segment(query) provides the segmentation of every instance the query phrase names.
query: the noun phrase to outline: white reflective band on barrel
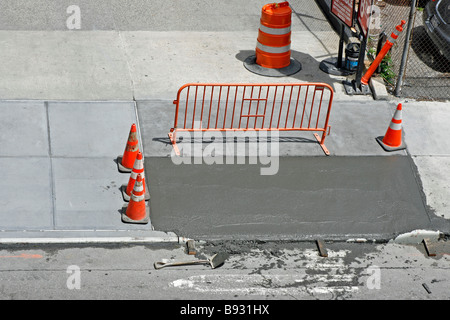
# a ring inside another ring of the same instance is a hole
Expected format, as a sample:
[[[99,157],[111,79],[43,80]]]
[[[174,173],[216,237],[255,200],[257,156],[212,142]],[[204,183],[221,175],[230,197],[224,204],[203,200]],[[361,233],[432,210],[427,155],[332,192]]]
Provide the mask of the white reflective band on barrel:
[[[290,44],[285,46],[280,47],[276,47],[268,46],[261,44],[258,40],[257,43],[256,47],[262,51],[269,53],[273,53],[275,54],[280,53],[284,53],[289,51],[290,49]]]
[[[288,33],[291,31],[291,27],[290,26],[285,28],[271,28],[260,24],[259,30],[262,31],[262,32],[273,35],[283,35]]]
[[[389,129],[396,130],[401,130],[402,128],[401,123],[397,123],[399,124],[392,122],[391,122],[389,127],[391,128]]]

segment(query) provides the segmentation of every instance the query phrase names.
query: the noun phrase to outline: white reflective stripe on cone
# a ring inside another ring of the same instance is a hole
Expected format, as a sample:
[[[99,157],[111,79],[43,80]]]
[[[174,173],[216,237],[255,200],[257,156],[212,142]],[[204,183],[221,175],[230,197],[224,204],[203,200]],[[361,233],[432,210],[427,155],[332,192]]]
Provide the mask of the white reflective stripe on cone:
[[[262,51],[269,53],[273,53],[275,54],[280,53],[284,53],[289,51],[290,49],[290,44],[285,46],[280,47],[276,47],[268,46],[261,44],[258,40],[257,43],[256,47]]]
[[[145,199],[144,195],[137,196],[133,194],[132,193],[131,198],[134,202],[138,202],[146,200]]]
[[[283,35],[288,33],[291,31],[291,27],[290,26],[285,28],[271,28],[260,24],[259,30],[265,33],[273,35]]]
[[[393,119],[398,120],[402,120],[402,114],[401,110],[397,110],[394,114]]]
[[[396,39],[395,39],[390,36],[387,41],[391,43],[392,44],[394,44],[396,41]]]
[[[402,127],[401,123],[397,123],[399,124],[392,122],[391,122],[389,127],[391,128],[389,129],[396,130],[401,130],[402,128]]]

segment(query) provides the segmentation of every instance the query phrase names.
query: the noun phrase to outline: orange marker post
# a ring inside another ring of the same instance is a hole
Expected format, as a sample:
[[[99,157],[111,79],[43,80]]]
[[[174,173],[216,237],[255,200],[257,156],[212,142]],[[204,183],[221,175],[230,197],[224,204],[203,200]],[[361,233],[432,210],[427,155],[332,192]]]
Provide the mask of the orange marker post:
[[[395,30],[392,33],[390,37],[386,41],[386,42],[367,71],[361,79],[361,83],[367,86],[370,79],[370,78],[377,68],[385,56],[389,51],[393,45],[396,41],[399,35],[403,30],[403,26],[406,22],[403,20],[401,20],[401,24],[396,26]]]

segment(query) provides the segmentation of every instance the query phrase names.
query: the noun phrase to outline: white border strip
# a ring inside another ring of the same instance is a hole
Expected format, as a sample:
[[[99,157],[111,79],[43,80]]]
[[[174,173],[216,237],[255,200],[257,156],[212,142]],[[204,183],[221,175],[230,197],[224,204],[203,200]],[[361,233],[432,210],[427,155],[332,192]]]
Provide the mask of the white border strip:
[[[282,53],[287,53],[290,49],[290,44],[285,46],[280,47],[276,47],[268,46],[261,44],[258,40],[257,43],[256,47],[262,51],[269,53],[275,54]]]
[[[169,236],[167,237],[93,237],[53,238],[48,237],[46,238],[0,238],[0,244],[78,244],[101,243],[164,243],[171,242],[180,243],[188,241],[186,238],[175,236],[171,237]]]

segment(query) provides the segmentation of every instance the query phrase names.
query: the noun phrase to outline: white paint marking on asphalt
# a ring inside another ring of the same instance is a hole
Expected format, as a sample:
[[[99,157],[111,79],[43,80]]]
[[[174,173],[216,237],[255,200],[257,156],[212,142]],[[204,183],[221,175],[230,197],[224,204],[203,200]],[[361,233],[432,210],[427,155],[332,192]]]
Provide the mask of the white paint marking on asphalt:
[[[283,275],[279,274],[271,275],[246,275],[225,274],[221,275],[198,275],[189,277],[186,279],[178,279],[169,283],[169,287],[204,293],[225,294],[269,295],[282,294],[287,295],[310,294],[320,294],[349,293],[358,291],[360,287],[352,285],[355,278],[355,274],[332,275],[316,274],[310,275],[306,274],[300,275]],[[339,286],[334,285],[338,282]]]
[[[169,283],[169,287],[202,293],[223,294],[268,295],[297,295],[301,294],[333,296],[336,294],[351,293],[358,291],[359,287],[354,285],[358,282],[358,276],[355,270],[345,265],[344,259],[350,251],[349,250],[329,251],[329,257],[325,259],[319,256],[317,250],[307,249],[294,254],[299,268],[294,268],[295,273],[291,274],[275,274],[269,273],[274,269],[264,271],[264,274],[210,274],[194,275],[187,278],[177,279]],[[255,258],[253,253],[245,260],[247,264],[246,268],[257,263],[250,258]]]

